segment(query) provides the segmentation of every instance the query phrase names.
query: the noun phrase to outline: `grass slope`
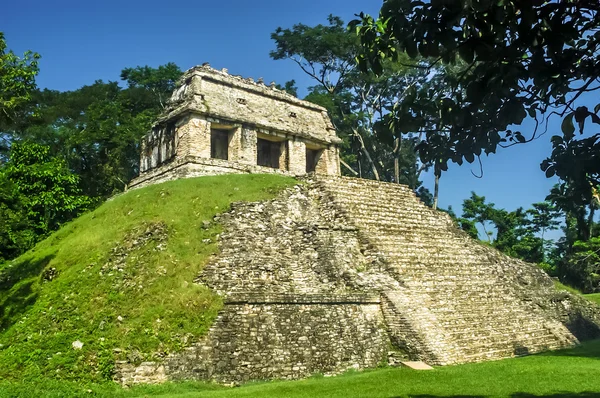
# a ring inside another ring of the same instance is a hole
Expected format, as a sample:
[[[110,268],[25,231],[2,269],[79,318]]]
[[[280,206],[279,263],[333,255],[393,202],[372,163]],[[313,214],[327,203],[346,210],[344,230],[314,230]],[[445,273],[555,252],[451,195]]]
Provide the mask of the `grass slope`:
[[[599,305],[600,305],[600,293],[597,293],[593,294],[588,294],[583,296],[585,297],[593,302],[594,302]]]
[[[518,398],[533,397],[600,397],[600,379],[598,373],[600,362],[600,339],[572,349],[519,358],[475,364],[440,367],[432,371],[416,371],[405,368],[388,368],[358,373],[354,372],[331,378],[317,377],[299,381],[249,384],[238,388],[229,388],[200,383],[185,383],[135,387],[127,391],[115,385],[80,385],[70,382],[46,381],[40,385],[0,382],[0,396],[29,398],[90,397],[140,398],[145,397],[178,398],[234,398],[265,397],[311,398],[320,397],[340,398],[357,397],[381,398],[396,397],[512,397]]]
[[[100,382],[111,378],[115,359],[128,359],[140,362],[152,354],[159,356],[181,348],[190,338],[205,333],[222,304],[217,296],[207,289],[192,283],[209,257],[216,249],[216,239],[221,227],[212,221],[216,214],[227,210],[233,201],[252,201],[270,198],[282,189],[295,183],[291,178],[263,175],[232,175],[179,180],[132,191],[117,197],[67,225],[18,259],[0,266],[0,380],[38,381],[48,378],[86,382]],[[73,349],[73,342],[83,342],[81,349]]]

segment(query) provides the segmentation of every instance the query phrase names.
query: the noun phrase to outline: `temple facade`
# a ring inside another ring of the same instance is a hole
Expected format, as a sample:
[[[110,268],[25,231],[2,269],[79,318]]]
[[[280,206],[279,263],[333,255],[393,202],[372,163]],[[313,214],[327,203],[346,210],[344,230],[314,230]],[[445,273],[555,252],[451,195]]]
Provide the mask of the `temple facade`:
[[[340,140],[337,136],[325,108],[299,99],[275,87],[273,83],[268,87],[260,81],[229,75],[226,70],[216,70],[207,65],[192,68],[184,73],[164,112],[141,144],[140,175],[129,183],[131,188],[179,178],[230,173],[279,173],[293,175],[312,173],[335,176],[340,174],[339,151]]]

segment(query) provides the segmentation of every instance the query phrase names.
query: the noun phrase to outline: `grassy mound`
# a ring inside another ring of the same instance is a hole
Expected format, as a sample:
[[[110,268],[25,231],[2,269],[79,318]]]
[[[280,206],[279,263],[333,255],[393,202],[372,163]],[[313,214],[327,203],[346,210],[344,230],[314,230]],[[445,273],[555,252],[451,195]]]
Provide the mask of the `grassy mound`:
[[[217,296],[207,289],[192,282],[216,248],[216,236],[221,229],[213,219],[216,214],[226,211],[232,202],[264,200],[273,196],[282,189],[295,183],[294,179],[265,175],[231,175],[180,180],[132,191],[117,197],[67,225],[18,259],[0,266],[0,380],[34,381],[48,378],[86,382],[100,382],[111,378],[115,359],[144,360],[163,356],[184,346],[190,339],[206,333],[222,304]]]

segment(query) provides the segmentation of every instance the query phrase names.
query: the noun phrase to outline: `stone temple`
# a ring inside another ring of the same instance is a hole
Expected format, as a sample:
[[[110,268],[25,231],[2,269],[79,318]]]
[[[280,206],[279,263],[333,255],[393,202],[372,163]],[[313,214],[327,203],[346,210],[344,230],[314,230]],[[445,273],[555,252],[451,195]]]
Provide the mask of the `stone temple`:
[[[306,377],[316,373],[331,374],[409,360],[444,365],[499,359],[576,345],[580,340],[600,337],[600,308],[581,297],[556,288],[552,279],[537,266],[507,256],[465,235],[446,214],[423,205],[408,186],[339,176],[337,138],[323,109],[261,85],[201,66],[187,71],[167,110],[145,142],[142,173],[133,183],[139,185],[186,176],[238,172],[311,173],[298,185],[265,202],[234,204],[229,212],[217,217],[224,229],[219,238],[219,251],[205,266],[194,282],[207,286],[222,297],[224,305],[207,334],[196,339],[186,349],[155,362],[117,364],[118,380],[124,384],[189,379],[234,383],[281,378],[290,379]]]
[[[341,141],[337,136],[325,108],[297,98],[281,90],[252,80],[230,75],[225,70],[219,71],[207,66],[199,66],[186,71],[179,87],[173,94],[163,115],[143,141],[140,163],[140,176],[131,182],[130,187],[135,187],[176,178],[229,173],[270,173],[275,172],[300,175],[312,172],[328,175],[340,175],[338,146]]]

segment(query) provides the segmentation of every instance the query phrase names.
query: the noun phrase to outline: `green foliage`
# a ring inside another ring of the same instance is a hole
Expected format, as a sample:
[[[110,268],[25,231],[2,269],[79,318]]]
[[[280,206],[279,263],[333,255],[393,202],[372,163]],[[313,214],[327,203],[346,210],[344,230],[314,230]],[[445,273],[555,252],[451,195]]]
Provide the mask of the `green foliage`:
[[[485,197],[472,192],[471,197],[463,201],[463,217],[458,219],[459,226],[475,239],[479,235],[475,225],[480,225],[486,239],[490,244],[506,254],[531,262],[539,263],[544,261],[544,238],[536,236],[542,229],[556,228],[555,213],[541,215],[542,209],[550,211],[552,205],[545,203],[538,203],[534,209],[525,211],[522,207],[510,212],[503,209],[497,209],[493,203],[486,203]]]
[[[416,153],[417,137],[408,134],[404,137],[397,136],[381,122],[386,114],[392,109],[402,96],[401,92],[405,90],[418,80],[425,80],[424,74],[417,68],[409,68],[400,64],[390,65],[389,72],[381,76],[361,74],[354,60],[359,49],[359,40],[353,33],[348,31],[340,18],[329,15],[327,25],[308,26],[303,24],[296,24],[290,29],[278,28],[271,36],[277,47],[271,54],[272,59],[291,59],[316,82],[305,99],[323,106],[327,109],[339,135],[344,141],[341,147],[341,156],[344,165],[343,172],[359,176],[403,183],[417,190],[420,186],[419,175],[427,166],[419,163]],[[428,192],[423,188],[419,191],[424,200],[428,201]],[[396,177],[395,162],[398,168]]]
[[[39,54],[27,50],[21,59],[11,51],[7,51],[7,45],[5,41],[3,32],[0,32],[0,132],[5,127],[8,122],[14,120],[19,110],[26,102],[30,100],[31,93],[35,88],[35,79],[39,70],[38,66]]]
[[[69,171],[63,159],[50,156],[49,148],[41,145],[23,142],[12,144],[9,161],[0,168],[0,224],[2,228],[0,234],[0,259],[10,259],[22,253],[53,231],[86,209],[89,204],[89,198],[80,194],[79,177]]]
[[[575,241],[569,254],[563,260],[559,262],[558,269],[560,278],[569,284],[577,287],[582,291],[586,293],[600,292],[600,237],[594,237],[587,241]]]
[[[23,199],[16,185],[6,177],[4,173],[0,172],[0,263],[4,260],[13,258],[24,252],[35,244],[37,236],[31,227],[29,221],[25,215],[25,211],[23,208]]]
[[[167,99],[175,89],[177,79],[181,76],[182,73],[179,67],[173,63],[168,63],[157,68],[152,68],[147,66],[132,68],[126,68],[121,71],[121,79],[127,82],[131,94],[136,97],[141,94],[151,93],[154,101],[158,102],[163,109]]]
[[[298,88],[296,85],[296,81],[294,80],[290,80],[285,83],[284,86],[279,85],[281,84],[276,84],[276,88],[280,90],[286,91],[287,93],[297,97],[298,96],[297,92]]]
[[[13,183],[21,198],[21,203],[25,215],[32,225],[37,235],[43,236],[49,232],[57,229],[60,225],[81,213],[89,204],[88,198],[81,195],[78,187],[79,177],[69,171],[63,159],[50,156],[49,148],[38,144],[24,143],[14,143],[11,148],[10,157],[2,172],[6,179]]]
[[[595,293],[597,294],[589,294],[585,296],[585,297],[593,302],[594,302],[600,306],[600,293]]]
[[[583,134],[587,123],[600,124],[600,104],[593,109],[581,104],[582,94],[599,90],[598,72],[600,37],[600,21],[597,2],[561,0],[541,1],[457,1],[384,0],[378,20],[364,14],[350,24],[360,36],[362,51],[358,58],[363,71],[372,70],[378,74],[385,73],[389,59],[396,60],[405,53],[416,62],[425,61],[426,69],[438,79],[437,91],[425,86],[415,88],[413,92],[392,114],[392,120],[402,121],[407,120],[428,132],[419,149],[422,161],[437,160],[444,171],[447,162],[473,161],[474,157],[495,152],[497,148],[531,141],[539,135],[538,129],[552,114],[563,118],[560,133],[552,138],[554,152],[541,166],[548,177],[557,175],[567,183],[589,189],[600,184],[600,166],[597,160],[600,155],[600,133],[576,140],[575,133]],[[536,128],[528,135],[512,129],[528,117],[535,120]],[[457,73],[439,73],[449,66],[458,66]]]
[[[11,134],[14,140],[27,140],[49,146],[52,154],[63,157],[72,171],[79,176],[82,192],[97,202],[125,189],[126,185],[139,172],[139,141],[148,131],[163,107],[181,73],[178,67],[171,63],[157,68],[141,67],[123,69],[122,76],[129,86],[123,90],[116,82],[106,82],[99,81],[74,91],[62,92],[47,90],[34,92],[30,107],[36,109],[12,128]]]
[[[281,189],[295,183],[293,179],[268,175],[230,175],[179,180],[125,193],[71,222],[19,258],[0,265],[0,380],[10,381],[52,378],[84,382],[102,382],[112,374],[111,358],[141,361],[177,351],[208,330],[221,304],[219,297],[207,288],[193,283],[208,258],[216,249],[216,237],[221,227],[212,221],[215,214],[227,211],[233,201],[268,199]],[[81,350],[72,349],[71,344],[78,340],[84,344]],[[211,221],[209,228],[203,228],[204,221]]]

